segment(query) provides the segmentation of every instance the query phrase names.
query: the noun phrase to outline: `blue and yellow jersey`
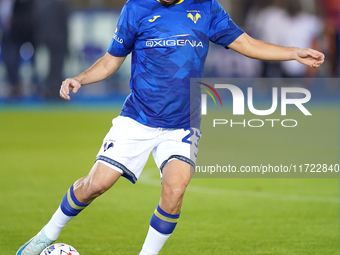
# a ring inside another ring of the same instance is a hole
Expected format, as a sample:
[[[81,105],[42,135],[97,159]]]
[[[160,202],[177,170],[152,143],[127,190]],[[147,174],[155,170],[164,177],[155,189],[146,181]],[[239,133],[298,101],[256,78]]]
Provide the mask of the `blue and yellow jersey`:
[[[231,20],[229,16],[216,0],[181,0],[176,4],[165,8],[158,0],[131,0],[126,2],[122,10],[113,39],[108,49],[108,53],[115,56],[125,56],[132,52],[131,76],[130,85],[131,91],[122,108],[121,115],[129,117],[143,124],[151,127],[172,128],[190,128],[190,78],[201,78],[205,61],[208,51],[210,41],[226,47],[244,32]],[[196,109],[196,114],[200,113]]]

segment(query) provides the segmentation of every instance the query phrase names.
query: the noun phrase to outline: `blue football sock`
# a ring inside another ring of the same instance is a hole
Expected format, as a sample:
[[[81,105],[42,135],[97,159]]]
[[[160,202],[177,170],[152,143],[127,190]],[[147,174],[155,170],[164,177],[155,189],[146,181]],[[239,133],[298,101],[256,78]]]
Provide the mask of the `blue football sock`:
[[[72,185],[62,200],[61,203],[60,207],[63,213],[68,216],[72,217],[76,216],[84,209],[90,204],[88,203],[82,203],[78,201],[74,194],[73,187],[73,185]]]
[[[169,214],[162,210],[158,204],[158,206],[151,218],[150,222],[150,226],[152,227],[159,232],[163,234],[171,234],[175,228],[179,219],[180,214],[172,215],[174,214]]]
[[[169,214],[162,210],[159,205],[158,206],[152,216],[150,222],[149,230],[142,249],[139,255],[154,255],[158,254],[161,249],[174,230],[176,226],[179,219],[180,214]]]

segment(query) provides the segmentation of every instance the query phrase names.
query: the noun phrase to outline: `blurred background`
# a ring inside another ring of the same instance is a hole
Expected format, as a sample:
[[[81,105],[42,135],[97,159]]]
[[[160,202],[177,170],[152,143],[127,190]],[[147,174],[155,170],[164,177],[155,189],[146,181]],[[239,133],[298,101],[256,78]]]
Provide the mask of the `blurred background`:
[[[119,114],[119,110],[129,90],[130,62],[128,57],[118,72],[108,79],[95,85],[85,86],[69,102],[59,99],[59,90],[62,80],[79,74],[104,55],[114,33],[119,14],[125,0],[0,0],[0,159],[0,241],[1,254],[12,254],[47,222],[72,182],[87,173],[102,142],[104,136],[111,126],[111,119]],[[269,77],[275,78],[275,87],[279,77],[301,78],[323,77],[323,84],[306,79],[296,85],[310,88],[313,103],[307,107],[313,114],[312,118],[303,116],[298,109],[289,109],[289,117],[299,120],[299,126],[293,129],[280,127],[259,129],[238,127],[226,129],[222,137],[208,125],[200,143],[200,160],[209,156],[209,160],[220,159],[252,165],[271,164],[339,163],[339,78],[339,0],[218,0],[235,22],[253,37],[281,45],[317,48],[326,54],[326,63],[316,71],[293,62],[276,63],[253,60],[219,46],[211,45],[205,68],[204,77],[256,78]],[[263,254],[339,254],[339,179],[309,178],[276,178],[204,179],[194,178],[188,188],[183,209],[182,221],[163,254]],[[153,161],[149,160],[139,181],[132,189],[128,181],[117,182],[117,187],[101,198],[74,220],[61,235],[60,241],[71,244],[85,254],[105,254],[113,249],[117,254],[137,254],[144,239],[150,216],[158,202],[160,189],[159,172]],[[260,107],[270,107],[272,102],[272,83],[262,82],[254,90],[254,98],[261,101]],[[231,118],[231,106],[226,112],[223,118]],[[138,218],[135,211],[130,208],[138,208]],[[278,112],[275,119],[283,118]]]
[[[121,8],[125,4],[125,0],[74,0],[70,1],[58,0],[0,0],[0,103],[23,101],[44,101],[58,100],[60,85],[63,79],[77,75],[89,67],[100,57],[104,55],[114,33]],[[219,1],[235,22],[252,37],[285,46],[311,47],[319,50],[326,54],[326,62],[322,67],[316,70],[307,68],[300,64],[292,61],[282,63],[264,62],[247,58],[231,50],[226,50],[220,46],[211,45],[204,72],[204,77],[244,77],[248,78],[259,77],[286,77],[290,78],[313,77],[339,77],[339,20],[340,4],[338,0],[221,0]],[[76,100],[84,100],[88,98],[98,98],[102,100],[106,98],[123,97],[129,92],[130,62],[129,57],[118,72],[108,79],[95,86],[84,87],[76,96]]]

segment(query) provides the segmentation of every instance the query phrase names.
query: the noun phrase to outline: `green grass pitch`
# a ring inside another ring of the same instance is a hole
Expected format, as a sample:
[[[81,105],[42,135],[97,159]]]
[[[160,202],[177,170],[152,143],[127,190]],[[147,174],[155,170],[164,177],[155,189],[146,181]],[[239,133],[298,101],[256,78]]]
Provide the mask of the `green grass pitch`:
[[[175,231],[163,248],[160,254],[165,255],[183,254],[188,255],[266,255],[326,255],[339,254],[339,184],[337,179],[203,179],[194,178],[189,186],[185,196],[180,221]],[[43,110],[0,110],[0,253],[5,255],[14,254],[20,245],[36,234],[50,218],[70,185],[78,178],[87,174],[93,163],[104,136],[111,125],[111,119],[117,115],[119,111],[75,109],[65,107]],[[70,244],[79,250],[81,255],[116,254],[138,254],[145,238],[150,218],[159,201],[160,191],[159,173],[151,158],[136,186],[123,179],[68,224],[61,234],[58,241]],[[256,140],[260,141],[265,138],[259,134]],[[245,142],[246,137],[240,136],[241,144]],[[324,113],[334,110],[326,108]],[[205,147],[210,145],[205,141]]]

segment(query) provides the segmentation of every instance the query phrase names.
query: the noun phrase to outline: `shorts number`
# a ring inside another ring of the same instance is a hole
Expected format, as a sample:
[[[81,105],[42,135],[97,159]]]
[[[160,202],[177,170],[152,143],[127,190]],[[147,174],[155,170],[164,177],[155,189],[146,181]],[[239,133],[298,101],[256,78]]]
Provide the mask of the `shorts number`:
[[[182,141],[182,142],[187,143],[191,145],[192,145],[192,141],[190,141],[191,139],[189,138],[192,138],[195,134],[196,140],[195,138],[196,142],[194,143],[195,147],[199,148],[198,147],[200,138],[201,137],[198,131],[195,132],[193,128],[187,128],[183,130],[185,131],[189,131],[190,129],[190,133],[183,138]]]
[[[190,130],[190,133],[183,138],[182,141],[182,142],[190,144],[191,144],[193,143],[189,140],[192,135],[194,134],[194,130],[191,128],[187,128],[183,130],[186,131]]]

